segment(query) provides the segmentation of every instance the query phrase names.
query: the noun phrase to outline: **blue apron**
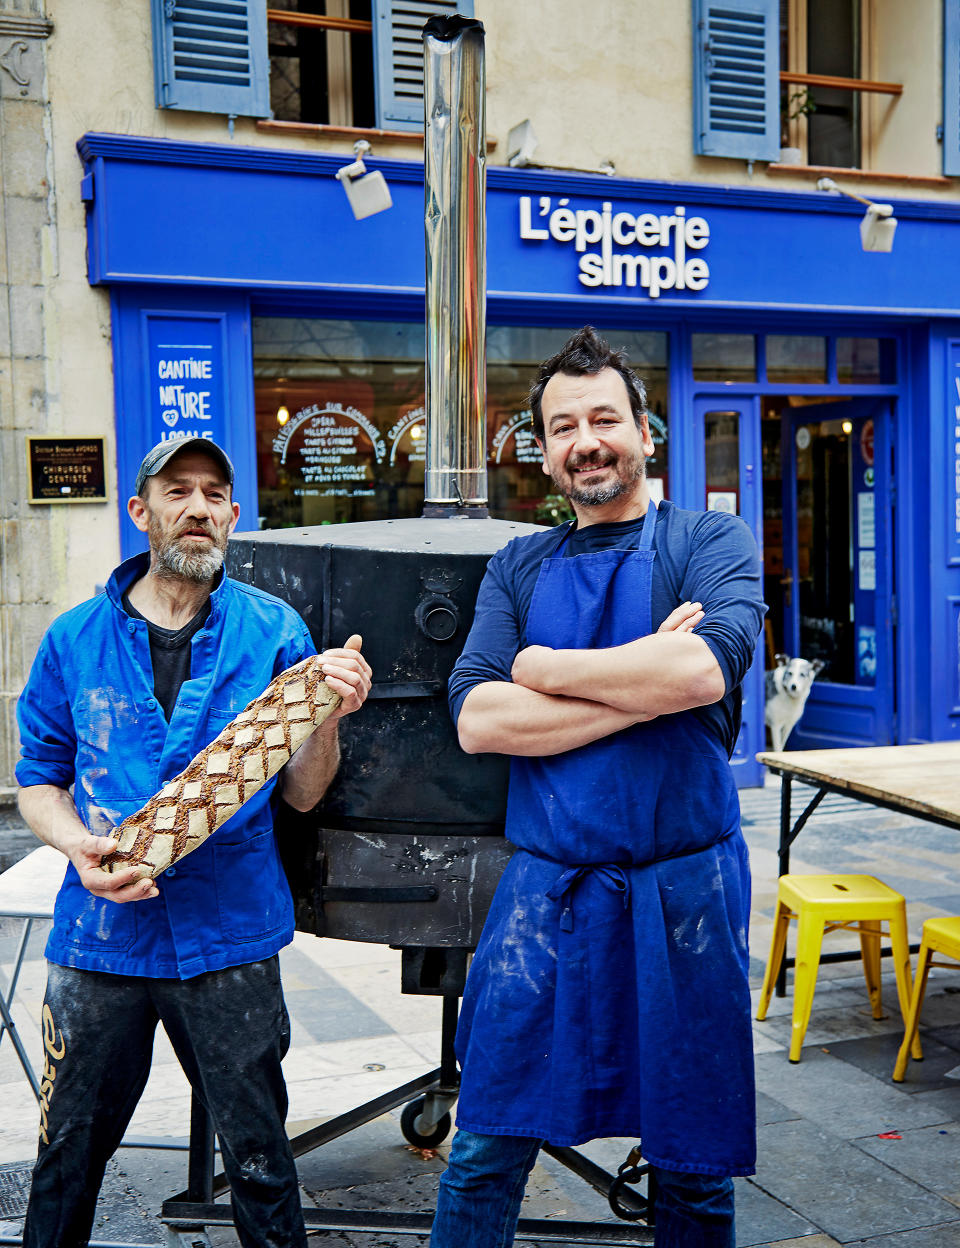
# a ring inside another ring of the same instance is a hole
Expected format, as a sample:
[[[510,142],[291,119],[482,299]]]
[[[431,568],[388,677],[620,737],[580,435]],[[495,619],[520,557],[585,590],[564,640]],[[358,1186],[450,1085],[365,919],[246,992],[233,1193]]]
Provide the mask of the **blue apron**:
[[[506,833],[518,848],[500,883],[467,979],[456,1049],[463,1071],[457,1125],[475,1133],[538,1137],[563,1146],[616,1135],[641,1139],[645,1159],[666,1168],[721,1176],[753,1173],[755,1157],[754,1094],[747,941],[750,894],[747,852],[739,828],[739,805],[725,750],[691,711],[657,718],[557,756],[512,759]],[[652,632],[651,599],[655,506],[649,505],[638,547],[545,559],[531,601],[525,644],[587,649],[621,645]]]

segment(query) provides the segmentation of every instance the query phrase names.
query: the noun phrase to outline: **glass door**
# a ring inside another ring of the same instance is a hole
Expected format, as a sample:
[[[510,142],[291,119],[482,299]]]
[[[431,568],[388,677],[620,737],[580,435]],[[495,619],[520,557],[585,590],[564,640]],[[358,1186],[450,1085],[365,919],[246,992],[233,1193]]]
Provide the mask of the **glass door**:
[[[738,399],[726,394],[698,396],[694,405],[696,435],[703,452],[696,457],[694,505],[741,516],[749,526],[760,544],[762,529],[759,440],[759,399],[752,396]],[[754,756],[764,748],[763,692],[764,685],[763,650],[759,642],[754,661],[743,683],[742,725],[731,762],[738,787],[754,787],[763,783],[763,769]]]
[[[800,721],[788,741],[791,749],[878,745],[896,742],[895,711],[891,457],[891,414],[886,400],[855,399],[785,408],[780,422],[781,448],[782,556],[775,576],[766,576],[776,650],[822,664]]]

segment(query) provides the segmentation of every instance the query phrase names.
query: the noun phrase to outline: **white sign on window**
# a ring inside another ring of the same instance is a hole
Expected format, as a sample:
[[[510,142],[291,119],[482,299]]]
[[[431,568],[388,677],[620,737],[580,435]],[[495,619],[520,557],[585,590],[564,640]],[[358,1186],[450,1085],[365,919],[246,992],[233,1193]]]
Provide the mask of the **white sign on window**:
[[[875,551],[871,549],[859,551],[859,567],[858,586],[861,591],[874,591],[876,587],[876,558]]]
[[[876,545],[875,503],[875,495],[871,492],[858,492],[857,497],[857,525],[858,545],[862,548],[872,548]]]

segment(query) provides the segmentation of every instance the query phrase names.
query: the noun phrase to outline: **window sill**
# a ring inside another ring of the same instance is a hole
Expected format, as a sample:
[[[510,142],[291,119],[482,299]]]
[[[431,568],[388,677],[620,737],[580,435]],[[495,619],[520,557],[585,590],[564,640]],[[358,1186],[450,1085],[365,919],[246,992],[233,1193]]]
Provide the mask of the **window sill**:
[[[277,134],[299,134],[349,140],[365,139],[370,140],[374,139],[405,142],[418,145],[423,143],[423,133],[414,131],[399,131],[369,128],[341,126],[291,121],[267,120],[258,120],[255,125],[258,131]]]
[[[256,129],[262,133],[303,135],[319,138],[326,137],[351,141],[356,141],[360,139],[407,143],[413,146],[422,146],[424,138],[423,131],[400,131],[372,128],[338,126],[316,123],[270,120],[260,120],[256,122]],[[492,151],[497,147],[496,138],[487,138],[487,150]]]
[[[925,186],[937,188],[951,188],[953,179],[940,175],[910,175],[863,170],[855,168],[772,162],[767,165],[767,173],[776,176],[796,174],[819,178],[824,176],[852,180],[899,183],[908,186]]]

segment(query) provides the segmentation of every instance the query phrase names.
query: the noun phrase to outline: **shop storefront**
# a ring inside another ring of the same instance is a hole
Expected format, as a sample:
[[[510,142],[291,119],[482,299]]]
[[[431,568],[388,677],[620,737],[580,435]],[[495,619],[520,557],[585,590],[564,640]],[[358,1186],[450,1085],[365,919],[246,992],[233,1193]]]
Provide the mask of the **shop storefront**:
[[[592,322],[628,353],[647,383],[656,454],[648,469],[654,490],[684,506],[736,511],[751,525],[763,550],[769,620],[747,688],[737,767],[743,784],[759,779],[753,754],[763,746],[762,674],[780,651],[824,662],[794,747],[912,742],[956,736],[960,725],[960,303],[950,263],[960,236],[960,205],[903,202],[893,252],[864,254],[857,231],[862,209],[834,197],[627,180],[496,167],[488,173],[488,453],[491,510],[496,516],[553,523],[564,509],[541,470],[525,407],[532,371],[576,326]],[[145,447],[162,438],[202,432],[221,440],[237,462],[241,528],[310,525],[420,514],[424,465],[423,168],[414,162],[378,161],[392,191],[391,210],[356,222],[334,175],[342,158],[90,134],[83,139],[90,282],[111,287],[116,387],[116,454],[120,481],[129,480]],[[122,525],[124,551],[136,549],[134,531]]]

